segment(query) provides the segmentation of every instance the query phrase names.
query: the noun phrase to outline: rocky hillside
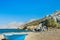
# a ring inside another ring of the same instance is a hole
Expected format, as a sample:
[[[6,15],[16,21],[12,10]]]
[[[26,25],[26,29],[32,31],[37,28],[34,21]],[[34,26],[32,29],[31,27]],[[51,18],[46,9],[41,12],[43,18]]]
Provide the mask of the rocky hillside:
[[[32,30],[36,28],[37,28],[37,27],[40,23],[45,21],[47,18],[47,17],[44,18],[35,20],[31,22],[29,22],[23,25],[19,26],[18,30],[19,29],[27,29]]]
[[[28,28],[28,29],[33,29],[37,27],[42,22],[46,21],[47,18],[49,17],[49,18],[53,18],[55,21],[58,21],[59,23],[60,19],[59,18],[60,18],[60,11],[56,11],[53,14],[51,14],[44,17],[46,17],[32,21],[20,26],[20,25],[18,29],[27,29]],[[58,20],[59,20],[59,21]]]

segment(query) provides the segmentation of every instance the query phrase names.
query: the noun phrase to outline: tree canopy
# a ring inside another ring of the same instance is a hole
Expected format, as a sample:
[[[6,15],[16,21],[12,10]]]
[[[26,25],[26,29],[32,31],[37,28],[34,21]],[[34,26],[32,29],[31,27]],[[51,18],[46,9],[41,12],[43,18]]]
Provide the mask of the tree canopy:
[[[45,25],[48,27],[57,27],[57,22],[53,19],[49,18],[47,19],[46,20]]]

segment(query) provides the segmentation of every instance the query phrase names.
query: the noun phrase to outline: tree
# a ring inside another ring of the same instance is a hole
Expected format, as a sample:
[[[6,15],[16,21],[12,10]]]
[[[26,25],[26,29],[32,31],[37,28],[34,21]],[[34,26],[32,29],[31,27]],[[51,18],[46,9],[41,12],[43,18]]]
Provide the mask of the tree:
[[[48,27],[57,27],[57,23],[54,19],[48,18],[47,18],[45,22],[45,25]]]

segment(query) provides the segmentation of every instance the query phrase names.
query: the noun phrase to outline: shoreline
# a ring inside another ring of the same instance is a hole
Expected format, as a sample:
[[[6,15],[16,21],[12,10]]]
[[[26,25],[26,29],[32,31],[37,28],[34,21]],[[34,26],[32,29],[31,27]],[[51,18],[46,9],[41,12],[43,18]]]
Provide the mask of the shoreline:
[[[26,32],[14,33],[15,32],[9,33],[4,33],[7,34],[28,34],[25,38],[25,40],[60,40],[60,29],[57,30],[53,31],[55,30],[51,31],[41,32]],[[0,34],[0,39],[4,38],[3,34]]]
[[[41,32],[31,32],[27,34],[30,34],[26,36],[25,40],[60,40],[60,30],[55,30],[57,31],[53,31]]]

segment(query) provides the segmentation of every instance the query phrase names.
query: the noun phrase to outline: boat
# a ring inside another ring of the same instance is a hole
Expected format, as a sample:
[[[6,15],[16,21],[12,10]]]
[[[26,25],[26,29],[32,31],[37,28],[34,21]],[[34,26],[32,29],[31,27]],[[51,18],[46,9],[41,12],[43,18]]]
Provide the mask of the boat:
[[[27,35],[28,34],[20,34],[17,33],[13,34],[3,34],[5,38],[5,40],[24,40]]]

